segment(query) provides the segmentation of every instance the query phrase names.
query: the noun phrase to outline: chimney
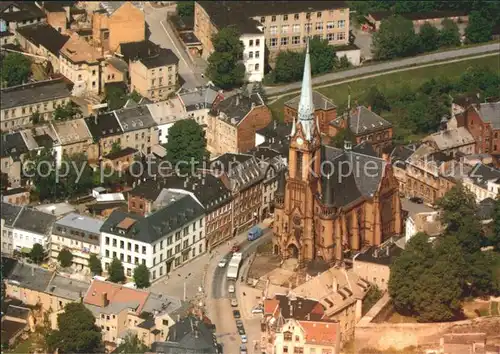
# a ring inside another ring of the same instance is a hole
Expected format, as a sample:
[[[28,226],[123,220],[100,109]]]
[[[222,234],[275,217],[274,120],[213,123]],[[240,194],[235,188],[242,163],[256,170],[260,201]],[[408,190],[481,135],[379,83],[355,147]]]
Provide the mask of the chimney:
[[[349,151],[352,150],[352,142],[346,140],[345,142],[344,140],[344,149],[345,151]]]
[[[109,305],[109,301],[107,297],[107,293],[105,292],[103,292],[101,296],[102,296],[102,306],[105,307]]]
[[[236,97],[236,106],[239,106],[240,100],[240,94],[237,94]]]
[[[338,282],[335,275],[334,277],[333,275],[332,283],[332,287],[334,292],[338,292]]]

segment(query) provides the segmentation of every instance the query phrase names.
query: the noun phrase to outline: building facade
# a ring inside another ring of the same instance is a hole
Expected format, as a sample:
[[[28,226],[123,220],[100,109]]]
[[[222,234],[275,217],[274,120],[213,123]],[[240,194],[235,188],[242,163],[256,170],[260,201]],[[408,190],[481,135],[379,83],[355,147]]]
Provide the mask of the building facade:
[[[318,119],[314,115],[314,106],[312,94],[310,60],[309,52],[307,50],[297,122],[292,128],[288,164],[288,176],[285,181],[281,178],[281,184],[276,199],[273,246],[275,254],[279,254],[283,258],[297,258],[299,263],[303,265],[319,258],[330,264],[343,260],[345,250],[358,250],[367,245],[379,245],[390,236],[402,234],[401,208],[398,191],[398,183],[394,177],[391,166],[381,159],[352,151],[348,148],[344,151],[330,147],[322,147]],[[323,161],[331,161],[326,171],[321,165]],[[370,172],[366,169],[368,164],[373,166]],[[351,166],[349,173],[345,168]]]

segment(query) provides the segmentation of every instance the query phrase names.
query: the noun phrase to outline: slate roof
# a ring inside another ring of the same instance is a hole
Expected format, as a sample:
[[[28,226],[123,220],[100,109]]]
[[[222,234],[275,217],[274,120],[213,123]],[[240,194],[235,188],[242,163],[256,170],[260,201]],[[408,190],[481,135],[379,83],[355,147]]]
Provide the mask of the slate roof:
[[[395,147],[391,153],[390,155],[391,161],[392,162],[400,161],[405,162],[416,150],[419,146],[419,144],[408,144],[410,145],[399,146]],[[401,166],[396,166],[399,167],[403,167]]]
[[[94,141],[111,136],[118,135],[122,135],[122,130],[118,121],[113,111],[99,115],[86,117],[85,122],[91,134],[94,139]]]
[[[20,22],[28,20],[33,20],[45,17],[45,13],[36,6],[35,2],[23,1],[13,1],[9,2],[5,2],[2,7],[0,11],[0,18],[6,22]],[[2,12],[10,5],[17,7],[21,11],[16,11]]]
[[[195,90],[182,92],[178,95],[185,107],[187,112],[200,109],[205,108],[211,109],[213,104],[217,97],[218,93],[216,89],[210,86],[203,86],[205,87],[200,87]]]
[[[84,231],[89,233],[94,234],[100,235],[100,229],[104,223],[102,220],[94,218],[88,216],[75,213],[71,213],[66,215],[55,223],[54,228],[58,226],[62,226]]]
[[[148,40],[143,41],[123,43],[120,46],[121,53],[127,62],[138,60],[142,62],[148,69],[175,64],[179,63],[179,58],[169,49],[162,48],[156,44]]]
[[[70,7],[70,8],[76,3],[73,1],[46,1],[43,3],[43,7],[46,11],[51,12],[63,12],[65,11],[64,7]]]
[[[123,132],[128,132],[152,127],[157,125],[150,112],[146,106],[137,106],[137,107],[122,109],[113,111],[113,112],[118,120]]]
[[[299,297],[289,297],[285,295],[280,294],[276,294],[274,299],[279,302],[278,308],[279,308],[284,319],[288,319],[292,318],[298,320],[304,320],[308,319],[312,321],[317,321],[322,319],[324,314],[324,309],[320,302],[316,300]]]
[[[48,286],[53,275],[53,272],[49,271],[37,266],[33,265],[26,264],[18,262],[12,271],[8,278],[9,282],[18,282],[22,288],[26,288],[40,292],[45,292]]]
[[[264,161],[258,160],[255,156],[247,154],[241,154],[227,153],[211,161],[211,165],[214,171],[223,172],[226,174],[229,180],[231,190],[244,190],[250,187],[264,179],[268,164]]]
[[[238,94],[229,97],[220,102],[215,109],[217,116],[229,122],[234,125],[238,125],[251,110],[253,109],[252,105],[253,103],[254,107],[265,105],[261,98],[259,94],[252,94],[248,96]]]
[[[2,89],[0,93],[0,106],[4,109],[12,108],[57,99],[66,98],[71,96],[71,91],[68,85],[61,79],[57,79],[53,80],[49,80],[26,84]]]
[[[363,252],[357,255],[355,261],[373,263],[381,265],[385,265],[390,266],[394,261],[402,252],[403,250],[395,244],[384,247],[383,249],[373,246],[370,247]]]
[[[500,182],[500,170],[490,167],[480,163],[478,163],[473,169],[470,173],[468,177],[472,180],[473,183],[485,189],[488,181],[495,181]]]
[[[0,152],[1,157],[6,157],[10,156],[15,159],[19,158],[19,156],[23,154],[28,152],[28,148],[20,132],[15,132],[11,133],[6,133],[1,135]]]
[[[12,227],[14,223],[21,211],[23,207],[16,205],[8,203],[2,201],[0,205],[2,206],[0,207],[1,213],[1,218],[5,220],[5,226],[8,227]]]
[[[256,133],[262,135],[269,142],[273,140],[277,141],[282,140],[287,140],[291,134],[292,128],[292,123],[284,123],[280,121],[273,120],[265,127],[256,131]]]
[[[488,122],[492,124],[493,129],[500,129],[500,100],[499,102],[485,103],[481,103],[478,108],[476,108],[483,121],[484,122]]]
[[[102,1],[101,0],[100,5],[110,16],[112,14],[122,6],[125,2],[126,1]],[[133,1],[130,3],[142,11],[142,6],[141,2]]]
[[[155,242],[162,237],[172,232],[189,224],[203,215],[204,211],[202,206],[197,203],[191,196],[187,195],[160,209],[147,217],[142,217],[134,215],[118,210],[113,211],[101,228],[101,232],[104,232],[150,244]],[[120,229],[118,225],[126,219],[131,219],[135,221],[126,229]]]
[[[46,23],[41,23],[37,24],[31,25],[17,28],[17,32],[22,36],[35,45],[44,47],[57,57],[59,56],[59,52],[70,37],[62,34],[53,27]],[[47,1],[46,4],[50,4]]]
[[[83,297],[87,291],[90,285],[89,283],[61,276],[56,274],[52,279],[45,290],[46,293],[51,294],[55,296],[74,301],[80,301]]]
[[[332,100],[315,90],[314,90],[312,95],[313,97],[313,102],[315,110],[322,110],[326,111],[331,109],[335,109],[336,107]],[[287,106],[297,111],[300,99],[300,95],[297,95],[297,96],[290,100],[286,102],[285,101],[285,106]]]
[[[431,141],[435,143],[439,150],[444,151],[466,145],[471,145],[475,143],[475,139],[468,130],[464,127],[459,127],[454,129],[447,129],[430,135],[424,138],[423,141]]]
[[[20,229],[42,235],[50,235],[53,225],[56,220],[56,216],[39,211],[35,209],[24,207],[15,222],[14,227]]]
[[[349,123],[350,128],[352,132],[356,135],[365,134],[387,128],[392,127],[391,123],[384,119],[374,112],[363,106],[359,106],[350,116]]]

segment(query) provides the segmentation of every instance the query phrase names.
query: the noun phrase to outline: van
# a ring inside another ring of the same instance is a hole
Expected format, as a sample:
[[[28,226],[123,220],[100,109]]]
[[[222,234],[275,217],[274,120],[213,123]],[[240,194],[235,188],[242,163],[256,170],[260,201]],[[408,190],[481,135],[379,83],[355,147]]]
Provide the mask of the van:
[[[264,231],[260,228],[261,227],[255,226],[251,228],[248,234],[248,240],[251,241],[255,240],[262,236],[263,232]]]

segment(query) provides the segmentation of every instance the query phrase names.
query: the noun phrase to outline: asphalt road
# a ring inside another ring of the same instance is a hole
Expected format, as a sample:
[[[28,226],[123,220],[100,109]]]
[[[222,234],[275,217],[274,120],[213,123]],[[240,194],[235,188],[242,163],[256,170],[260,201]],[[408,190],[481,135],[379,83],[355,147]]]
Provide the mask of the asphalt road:
[[[214,272],[212,279],[212,292],[211,297],[214,299],[228,298],[227,288],[229,284],[226,277],[227,269],[227,265],[223,268],[217,267]],[[243,264],[248,256],[254,252],[255,252],[258,246],[270,240],[272,235],[272,229],[265,229],[263,235],[258,239],[254,241],[250,241],[246,240],[240,244],[241,250],[239,251],[243,253],[244,259],[242,263]],[[231,256],[231,253],[227,253],[224,257],[229,260]],[[223,258],[221,256],[218,261]],[[239,276],[241,276],[241,272],[240,270]]]
[[[313,85],[339,80],[352,78],[357,76],[370,74],[376,72],[388,71],[413,65],[420,65],[437,61],[442,61],[467,56],[478,55],[493,52],[500,53],[500,43],[494,43],[485,45],[436,53],[394,61],[364,66],[353,69],[335,73],[331,73],[315,77],[312,81]],[[300,89],[301,82],[294,83],[275,87],[265,87],[266,93],[269,97],[281,94],[286,92]]]
[[[198,66],[193,63],[187,54],[184,46],[177,38],[167,22],[167,13],[173,11],[173,8],[167,7],[154,8],[147,2],[144,7],[144,11],[150,34],[149,39],[163,48],[171,49],[176,54],[179,59],[179,74],[182,78],[184,88],[193,88],[204,84],[208,81],[200,76],[203,71],[203,68]]]

